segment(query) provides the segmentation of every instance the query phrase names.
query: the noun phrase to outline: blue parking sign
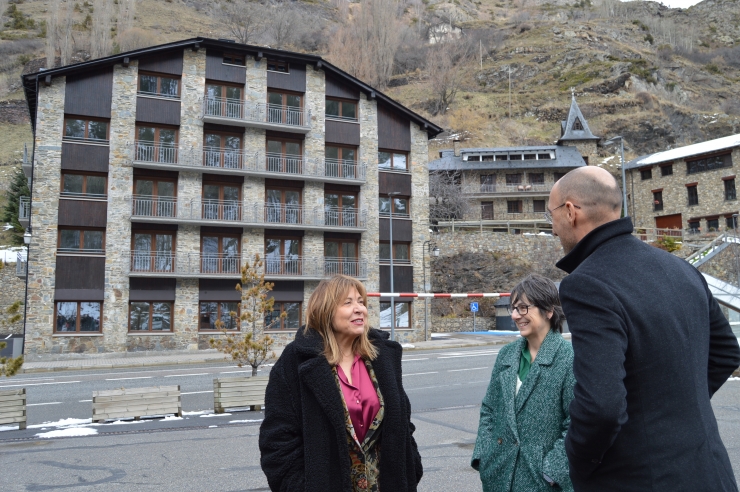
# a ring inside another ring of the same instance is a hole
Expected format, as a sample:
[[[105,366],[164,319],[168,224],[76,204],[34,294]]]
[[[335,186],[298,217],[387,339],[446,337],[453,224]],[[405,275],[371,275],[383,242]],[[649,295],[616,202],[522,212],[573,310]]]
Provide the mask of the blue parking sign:
[[[477,302],[471,302],[470,305],[470,311],[473,312],[478,312],[479,310],[479,303]]]

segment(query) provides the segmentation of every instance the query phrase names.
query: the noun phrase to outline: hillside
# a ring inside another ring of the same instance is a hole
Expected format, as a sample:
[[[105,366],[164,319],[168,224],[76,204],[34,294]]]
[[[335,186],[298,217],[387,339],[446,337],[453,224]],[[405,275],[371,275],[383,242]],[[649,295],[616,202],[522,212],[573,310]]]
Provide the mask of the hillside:
[[[686,10],[668,8],[653,2],[581,1],[501,0],[410,0],[398,6],[398,40],[385,92],[448,130],[432,143],[429,156],[450,145],[449,135],[464,136],[463,146],[549,144],[559,137],[559,121],[566,116],[572,87],[594,134],[605,137],[624,135],[628,147],[626,158],[740,132],[740,3],[733,0],[707,0]],[[108,3],[113,51],[196,36],[235,38],[229,27],[234,17],[232,9],[241,2],[251,11],[285,14],[290,31],[278,33],[272,19],[250,42],[321,54],[350,71],[336,47],[343,33],[342,28],[359,16],[364,4],[347,4],[343,0],[258,3],[239,0],[206,2],[190,0],[115,0]],[[0,144],[0,163],[16,163],[24,143],[31,143],[30,126],[18,109],[22,95],[18,78],[25,65],[34,70],[43,65],[50,25],[60,24],[58,0],[17,0],[6,3],[0,36],[0,101],[0,128],[6,137]],[[72,36],[71,62],[88,59],[104,0],[68,3]],[[433,100],[434,75],[443,70],[428,60],[446,57],[443,46],[458,38],[464,53],[449,55],[458,78],[455,98],[441,107]],[[124,4],[132,5],[133,16],[124,27],[120,10]],[[614,149],[603,149],[605,162],[614,167]]]

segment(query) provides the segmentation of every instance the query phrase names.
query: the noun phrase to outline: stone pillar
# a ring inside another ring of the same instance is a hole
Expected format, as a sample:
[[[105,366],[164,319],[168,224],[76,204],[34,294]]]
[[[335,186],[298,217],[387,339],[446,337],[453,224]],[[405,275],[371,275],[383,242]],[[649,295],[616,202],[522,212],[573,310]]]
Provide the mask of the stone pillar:
[[[361,94],[359,104],[360,137],[359,160],[366,165],[366,183],[361,187],[360,210],[367,210],[367,231],[363,233],[360,246],[360,258],[367,262],[367,278],[364,282],[368,292],[379,292],[379,214],[378,201],[379,197],[378,150],[377,104],[375,100],[369,100],[365,94]],[[368,298],[369,326],[376,328],[380,327],[379,316],[379,298]]]
[[[311,112],[311,128],[304,141],[304,168],[317,169],[322,166],[325,155],[325,75],[323,70],[317,69],[312,65],[306,65],[306,88],[304,109]],[[324,240],[323,233],[319,231],[306,231],[303,240],[303,256],[310,261],[324,258]],[[324,203],[324,184],[321,182],[305,181],[302,200],[306,210],[323,209]],[[310,290],[303,288],[307,295],[313,291],[315,284]]]
[[[25,353],[27,357],[52,351],[53,343],[52,335],[55,318],[54,296],[58,217],[59,187],[61,168],[61,150],[64,121],[64,105],[66,77],[53,77],[50,87],[39,84],[38,101],[33,169],[32,204],[31,214],[32,240],[29,246],[27,282],[28,294],[26,310],[25,333]]]

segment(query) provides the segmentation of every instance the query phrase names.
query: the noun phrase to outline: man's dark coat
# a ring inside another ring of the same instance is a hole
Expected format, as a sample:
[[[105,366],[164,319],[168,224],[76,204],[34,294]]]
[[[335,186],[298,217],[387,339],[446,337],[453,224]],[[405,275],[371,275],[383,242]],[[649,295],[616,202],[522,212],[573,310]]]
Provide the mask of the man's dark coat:
[[[322,354],[323,344],[320,334],[304,327],[297,332],[295,340],[287,346],[271,371],[265,399],[265,418],[260,428],[259,445],[261,453],[261,465],[272,491],[297,492],[351,492],[349,447],[347,443],[344,407],[332,368]],[[370,340],[378,350],[378,355],[372,364],[385,405],[385,414],[380,429],[379,491],[400,492],[415,491],[422,474],[421,460],[413,435],[415,428],[410,419],[410,403],[402,387],[401,345],[389,340],[387,333],[372,329],[369,333]]]
[[[600,226],[582,239],[556,266],[570,274],[561,283],[560,296],[571,333],[575,356],[574,371],[576,383],[570,408],[571,422],[565,442],[575,491],[715,491],[738,491],[727,452],[720,438],[710,399],[740,364],[740,350],[737,340],[701,274],[687,262],[633,237],[631,218],[624,218]]]

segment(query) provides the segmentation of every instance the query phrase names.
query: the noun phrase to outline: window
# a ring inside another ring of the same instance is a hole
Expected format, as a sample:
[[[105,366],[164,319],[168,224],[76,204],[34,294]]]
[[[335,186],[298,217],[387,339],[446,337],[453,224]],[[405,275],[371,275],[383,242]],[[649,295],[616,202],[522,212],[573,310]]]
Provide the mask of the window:
[[[410,250],[410,244],[408,243],[398,242],[394,241],[393,248],[394,253],[393,256],[394,263],[410,263],[410,258],[409,254]],[[379,244],[379,257],[381,262],[389,262],[390,258],[390,243],[381,241]]]
[[[408,170],[407,161],[407,156],[405,153],[401,153],[388,151],[378,151],[378,168],[384,170],[389,170],[404,171]]]
[[[572,128],[574,131],[581,131],[583,130],[583,126],[579,118],[577,117],[576,117],[574,122]]]
[[[732,161],[731,154],[727,154],[723,155],[713,156],[691,161],[687,161],[687,174],[692,174],[700,172],[710,171],[716,169],[732,167]]]
[[[302,145],[300,141],[281,139],[268,138],[267,143],[267,160],[266,165],[269,172],[297,174],[302,174]]]
[[[512,174],[506,174],[506,184],[510,186],[513,185],[518,185],[522,183],[522,174],[520,173],[514,173]]]
[[[135,177],[134,182],[134,193],[132,205],[133,207],[132,213],[137,216],[158,217],[176,217],[177,213],[176,206],[177,202],[176,193],[176,182],[173,180],[168,180],[156,178],[141,178]]]
[[[351,147],[325,146],[325,172],[326,176],[335,177],[342,177],[352,179],[357,178],[356,158],[357,154],[357,148]]]
[[[60,228],[58,234],[58,253],[95,254],[105,254],[104,244],[105,234],[105,229],[76,229]]]
[[[663,209],[663,202],[662,191],[655,191],[657,192],[653,192],[653,199],[654,211],[662,211]]]
[[[688,205],[692,206],[693,205],[698,205],[699,201],[698,200],[698,196],[697,185],[693,185],[691,186],[687,186],[688,200]]]
[[[208,234],[201,237],[201,273],[212,273],[239,274],[241,270],[240,251],[240,237],[236,235],[217,234]]]
[[[395,328],[409,328],[410,326],[411,316],[410,303],[395,302]],[[389,329],[391,326],[391,321],[392,311],[390,302],[380,302],[380,327]]]
[[[538,154],[537,155],[537,159],[540,160],[548,160],[552,159],[552,158],[551,154],[547,153],[540,153]]]
[[[564,177],[567,173],[554,172],[554,181],[556,182],[560,179]]]
[[[467,157],[467,161],[472,162],[477,162],[481,161],[481,157],[477,155],[473,156],[469,156]]]
[[[267,121],[271,123],[280,123],[288,125],[303,125],[302,100],[302,95],[293,93],[288,93],[269,91],[267,94]]]
[[[245,65],[245,56],[241,54],[233,53],[224,53],[223,58],[223,63],[226,64],[236,65],[243,66]]]
[[[357,261],[358,255],[358,245],[356,240],[325,238],[324,250],[325,274],[328,276],[338,274],[342,274],[350,276],[359,276],[359,265]]]
[[[524,160],[536,160],[536,154],[524,154],[523,157]]]
[[[276,223],[298,224],[302,223],[301,194],[301,189],[268,188],[266,191],[266,221]]]
[[[214,84],[210,83],[206,84],[205,103],[205,114],[211,116],[219,116],[229,118],[236,118],[238,119],[242,117],[242,87],[240,86],[221,84]]]
[[[533,212],[536,213],[542,213],[546,212],[546,205],[545,200],[533,200]]]
[[[697,221],[689,221],[688,224],[688,228],[690,233],[696,233],[700,232],[700,221],[696,220]]]
[[[137,126],[136,130],[137,135],[135,160],[139,161],[150,162],[173,163],[177,162],[177,145],[178,131],[176,128],[155,126]]]
[[[137,272],[160,272],[165,273],[174,271],[174,267],[175,235],[169,231],[155,232],[157,231],[133,231],[132,236],[132,253],[131,270]]]
[[[735,179],[733,178],[724,180],[724,186],[725,200],[736,200],[736,194]]]
[[[481,220],[494,220],[494,213],[493,202],[481,202]]]
[[[296,237],[274,237],[265,239],[265,273],[275,275],[301,275],[302,270],[301,253],[301,239]]]
[[[237,221],[241,220],[241,186],[233,184],[209,183],[203,183],[202,194],[202,219],[213,220]]]
[[[712,232],[713,231],[717,231],[719,228],[719,219],[718,217],[716,218],[707,218],[707,227],[708,231]]]
[[[80,119],[72,117],[65,118],[64,138],[68,140],[81,140],[96,141],[102,143],[108,143],[108,122],[95,119]]]
[[[274,302],[273,309],[265,318],[265,330],[297,330],[301,325],[301,303],[297,302]],[[281,316],[285,313],[284,317]]]
[[[648,180],[652,178],[652,169],[642,169],[641,171],[640,169],[641,180]]]
[[[240,302],[200,302],[200,314],[199,329],[203,331],[228,330],[234,330],[238,329],[237,320],[240,310]]]
[[[271,60],[267,60],[267,70],[276,72],[285,73],[289,73],[289,64],[286,62]]]
[[[174,77],[143,73],[139,72],[139,87],[138,94],[151,95],[169,98],[178,98],[180,94],[180,80]]]
[[[409,216],[409,199],[407,198],[393,197],[392,206],[392,212],[395,217],[397,215],[402,216]],[[390,197],[379,197],[379,215],[390,215],[391,211],[391,201]]]
[[[351,121],[358,121],[357,112],[357,103],[353,101],[338,100],[327,98],[326,101],[326,108],[325,112],[327,117]]]
[[[529,182],[530,184],[535,185],[544,185],[544,173],[530,173],[528,174]]]
[[[727,216],[726,219],[726,226],[728,230],[731,230],[736,229],[736,223],[737,219],[735,217],[731,216]]]
[[[102,302],[73,301],[75,302],[56,302],[56,318],[55,333],[67,333],[71,332],[80,333],[101,333],[102,307]]]
[[[324,196],[325,216],[325,225],[336,226],[356,227],[359,225],[358,221],[357,196],[353,193],[326,191]]]
[[[507,203],[507,212],[511,214],[512,213],[522,213],[522,200],[508,200]]]
[[[496,192],[496,176],[494,173],[489,175],[480,175],[480,191],[485,193]]]
[[[668,164],[670,165],[664,165],[660,167],[662,177],[672,175],[673,173],[673,168],[672,164]]]
[[[170,302],[130,302],[129,307],[129,331],[134,332],[148,331],[153,332],[172,331],[172,318],[173,304]]]
[[[103,199],[107,197],[107,175],[77,174],[64,171],[62,172],[61,187],[61,197],[73,197]]]
[[[220,167],[232,169],[239,169],[243,167],[242,154],[242,140],[241,135],[221,132],[206,132],[204,135],[204,166],[211,167]]]

